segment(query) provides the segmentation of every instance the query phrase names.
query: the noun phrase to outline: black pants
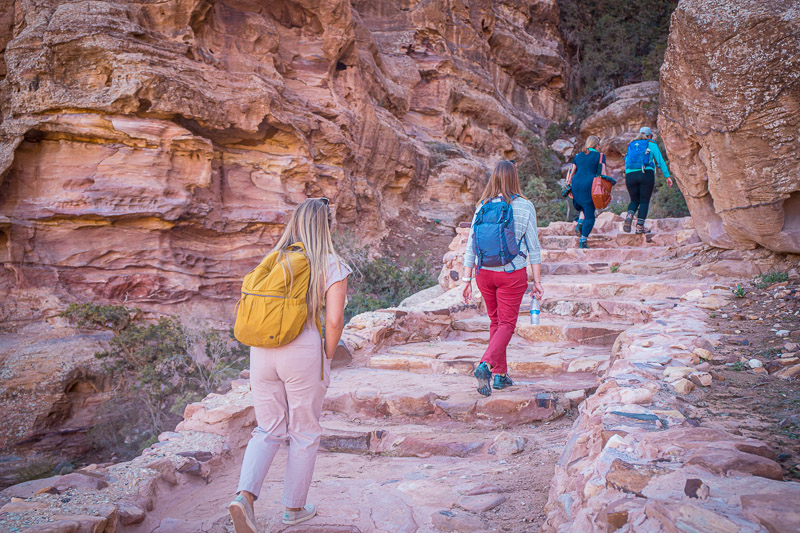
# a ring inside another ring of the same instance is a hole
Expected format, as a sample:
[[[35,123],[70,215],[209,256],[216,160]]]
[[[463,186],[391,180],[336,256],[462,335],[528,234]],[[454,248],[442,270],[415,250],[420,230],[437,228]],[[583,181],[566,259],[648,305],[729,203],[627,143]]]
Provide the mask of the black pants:
[[[626,174],[626,186],[630,196],[631,201],[628,207],[628,212],[636,215],[638,209],[638,219],[642,222],[646,219],[649,210],[649,206],[655,183],[655,171],[647,168],[644,172],[640,171],[631,172]]]

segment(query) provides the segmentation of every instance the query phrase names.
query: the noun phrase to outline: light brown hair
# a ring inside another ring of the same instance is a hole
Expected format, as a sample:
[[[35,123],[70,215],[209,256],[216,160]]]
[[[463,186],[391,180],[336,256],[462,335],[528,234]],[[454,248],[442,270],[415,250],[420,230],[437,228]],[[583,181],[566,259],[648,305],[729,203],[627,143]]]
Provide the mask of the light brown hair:
[[[511,202],[513,196],[522,196],[516,165],[509,160],[503,160],[497,164],[479,200],[479,205],[489,199],[501,195],[505,198],[507,202]]]
[[[326,274],[328,269],[329,257],[333,256],[342,266],[344,263],[336,252],[331,238],[329,205],[324,201],[317,198],[304,200],[291,215],[281,236],[273,250],[279,252],[279,264],[289,266],[290,287],[293,280],[290,262],[282,260],[288,248],[294,243],[301,242],[304,247],[310,270],[310,276],[309,287],[306,298],[309,321],[315,322],[320,316],[325,300]]]
[[[595,135],[590,135],[585,142],[584,149],[584,153],[588,154],[591,148],[595,148],[595,149],[599,146],[600,138]]]

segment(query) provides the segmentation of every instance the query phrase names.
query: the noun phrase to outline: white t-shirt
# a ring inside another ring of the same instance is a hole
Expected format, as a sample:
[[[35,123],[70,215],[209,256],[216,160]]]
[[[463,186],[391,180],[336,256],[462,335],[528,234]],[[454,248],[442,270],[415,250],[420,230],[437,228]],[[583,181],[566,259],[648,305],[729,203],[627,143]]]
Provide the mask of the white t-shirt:
[[[335,256],[329,254],[329,260],[326,275],[326,283],[325,292],[327,293],[328,289],[334,284],[346,278],[352,271],[349,266],[344,263],[337,260]]]

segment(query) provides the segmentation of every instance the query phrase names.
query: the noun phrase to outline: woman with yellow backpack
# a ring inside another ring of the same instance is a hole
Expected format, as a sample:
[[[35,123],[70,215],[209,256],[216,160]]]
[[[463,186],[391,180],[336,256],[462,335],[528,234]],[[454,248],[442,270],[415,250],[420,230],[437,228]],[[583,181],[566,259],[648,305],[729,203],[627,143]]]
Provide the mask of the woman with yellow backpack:
[[[351,270],[337,254],[331,241],[328,198],[314,198],[303,201],[291,216],[276,246],[255,269],[245,277],[236,311],[235,337],[250,347],[250,381],[257,423],[245,452],[236,498],[228,506],[236,533],[255,533],[257,528],[253,504],[257,498],[272,461],[281,444],[288,439],[289,447],[282,502],[285,507],[282,522],[289,525],[301,523],[316,516],[316,506],[306,503],[321,435],[320,418],[324,396],[330,381],[330,363],[343,331],[347,281]],[[321,339],[323,308],[325,329],[324,347]]]

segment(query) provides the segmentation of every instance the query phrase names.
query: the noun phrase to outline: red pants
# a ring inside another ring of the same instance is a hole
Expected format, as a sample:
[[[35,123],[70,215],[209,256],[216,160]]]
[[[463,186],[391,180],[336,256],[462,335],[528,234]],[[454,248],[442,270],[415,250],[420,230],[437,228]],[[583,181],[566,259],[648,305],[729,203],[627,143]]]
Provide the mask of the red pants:
[[[494,374],[507,374],[506,348],[515,330],[522,298],[528,288],[526,270],[523,268],[509,273],[490,271],[482,268],[476,278],[476,282],[486,305],[490,321],[490,339],[489,344],[481,360],[490,366]]]

